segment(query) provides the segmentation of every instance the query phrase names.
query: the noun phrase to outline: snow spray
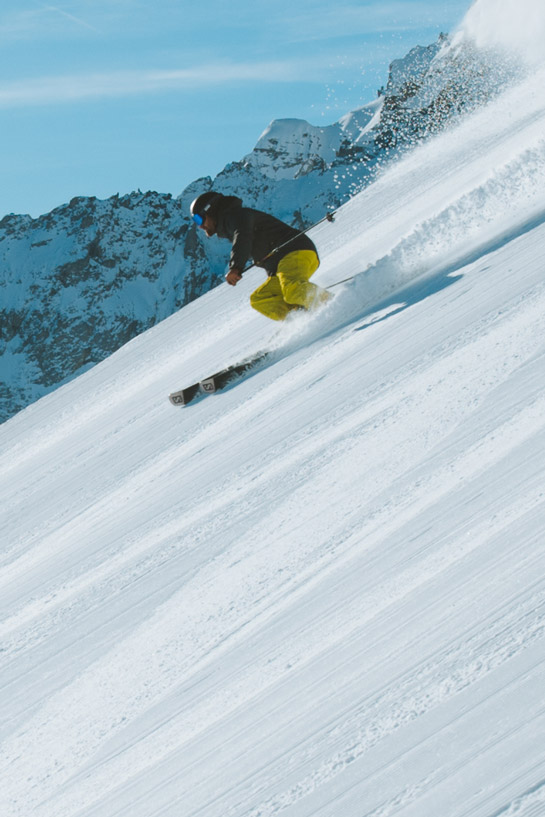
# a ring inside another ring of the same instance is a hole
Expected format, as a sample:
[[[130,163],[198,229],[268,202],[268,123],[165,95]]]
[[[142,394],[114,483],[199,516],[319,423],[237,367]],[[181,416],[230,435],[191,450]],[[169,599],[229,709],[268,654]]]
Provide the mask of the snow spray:
[[[545,62],[545,0],[474,0],[453,37],[453,44],[458,45],[465,41],[473,42],[477,49],[499,51],[521,60],[530,66]]]

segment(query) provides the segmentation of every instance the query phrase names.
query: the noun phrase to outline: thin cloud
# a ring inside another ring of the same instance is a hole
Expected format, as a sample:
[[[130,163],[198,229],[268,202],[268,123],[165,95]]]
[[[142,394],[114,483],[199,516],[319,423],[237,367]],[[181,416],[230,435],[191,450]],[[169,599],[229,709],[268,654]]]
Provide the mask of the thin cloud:
[[[99,33],[99,29],[94,26],[83,19],[55,6],[38,3],[44,11],[52,12],[61,16],[78,25]]]
[[[3,14],[0,18],[0,38],[7,42],[30,40],[42,41],[52,37],[57,39],[73,35],[74,27],[101,34],[101,30],[83,18],[75,15],[57,6],[44,3],[37,0],[34,8],[18,10],[14,12]]]
[[[251,64],[223,64],[202,66],[195,69],[126,71],[75,76],[44,77],[0,84],[0,108],[27,107],[72,103],[95,99],[132,96],[136,95],[243,82],[283,82],[294,81],[298,67],[280,62],[264,62]]]

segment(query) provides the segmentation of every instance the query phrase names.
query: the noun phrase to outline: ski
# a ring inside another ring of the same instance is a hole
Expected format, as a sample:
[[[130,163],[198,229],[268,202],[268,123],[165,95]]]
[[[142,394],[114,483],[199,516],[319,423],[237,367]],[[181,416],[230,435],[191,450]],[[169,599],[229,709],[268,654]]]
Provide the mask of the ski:
[[[209,376],[198,382],[174,392],[169,395],[170,402],[175,406],[184,406],[191,402],[198,394],[212,394],[224,388],[230,383],[256,366],[269,356],[269,352],[262,352],[237,364],[229,366]]]

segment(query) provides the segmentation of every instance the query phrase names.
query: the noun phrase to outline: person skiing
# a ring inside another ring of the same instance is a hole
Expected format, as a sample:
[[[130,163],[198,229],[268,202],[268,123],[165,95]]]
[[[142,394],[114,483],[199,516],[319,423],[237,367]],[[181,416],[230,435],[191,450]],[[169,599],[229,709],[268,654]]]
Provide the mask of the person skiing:
[[[232,243],[228,271],[225,277],[230,285],[235,286],[241,279],[247,261],[251,258],[255,265],[265,269],[269,278],[250,295],[251,307],[272,320],[284,320],[293,310],[300,309],[312,310],[329,300],[331,296],[327,291],[310,282],[311,277],[319,267],[319,259],[316,247],[308,236],[265,212],[245,207],[239,197],[208,191],[198,196],[191,204],[190,211],[193,221],[210,237],[228,238]]]

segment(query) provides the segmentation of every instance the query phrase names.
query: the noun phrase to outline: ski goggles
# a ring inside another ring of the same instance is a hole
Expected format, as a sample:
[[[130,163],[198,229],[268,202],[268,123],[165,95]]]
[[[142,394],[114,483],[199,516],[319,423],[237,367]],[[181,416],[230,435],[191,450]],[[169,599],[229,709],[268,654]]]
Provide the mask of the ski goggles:
[[[198,213],[195,213],[191,215],[193,220],[199,227],[203,225],[206,217],[205,215],[204,217]]]

